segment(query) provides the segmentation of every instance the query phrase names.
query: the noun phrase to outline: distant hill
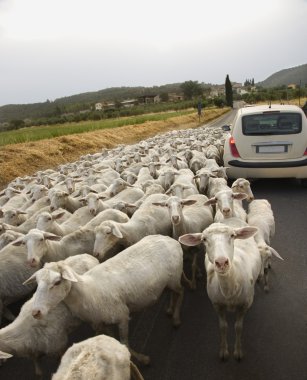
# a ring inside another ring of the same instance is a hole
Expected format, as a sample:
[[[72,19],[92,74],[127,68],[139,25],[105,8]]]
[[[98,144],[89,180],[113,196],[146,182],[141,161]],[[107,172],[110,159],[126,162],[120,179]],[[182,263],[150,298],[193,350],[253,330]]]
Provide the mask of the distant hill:
[[[269,88],[292,84],[300,84],[300,80],[303,87],[307,82],[307,64],[302,65],[291,68],[285,69],[277,72],[273,74],[263,81],[256,84],[263,87]]]
[[[181,83],[176,83],[174,84],[168,84],[160,86],[148,87],[117,87],[104,89],[96,92],[89,92],[56,99],[53,101],[47,101],[43,103],[23,104],[11,104],[0,107],[0,123],[15,119],[35,119],[57,115],[65,113],[80,111],[86,109],[90,109],[95,103],[108,100],[119,101],[135,98],[144,95],[167,93],[177,93],[181,92],[180,87]]]

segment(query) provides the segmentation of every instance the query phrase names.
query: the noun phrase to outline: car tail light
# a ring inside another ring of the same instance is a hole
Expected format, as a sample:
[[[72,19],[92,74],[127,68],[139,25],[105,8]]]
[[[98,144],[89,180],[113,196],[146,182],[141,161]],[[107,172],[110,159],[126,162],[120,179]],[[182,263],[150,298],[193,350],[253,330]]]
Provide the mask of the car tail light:
[[[233,137],[230,137],[229,143],[230,145],[230,150],[233,157],[240,157],[240,155],[235,144],[235,141]]]

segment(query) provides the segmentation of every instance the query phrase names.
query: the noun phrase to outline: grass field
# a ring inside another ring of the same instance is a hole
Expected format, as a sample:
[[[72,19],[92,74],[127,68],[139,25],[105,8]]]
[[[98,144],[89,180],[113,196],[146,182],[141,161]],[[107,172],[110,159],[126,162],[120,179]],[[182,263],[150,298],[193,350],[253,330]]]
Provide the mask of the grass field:
[[[24,136],[26,142],[18,143],[8,143],[4,145],[1,138],[3,133],[0,134],[2,146],[0,149],[0,189],[3,189],[10,182],[18,176],[32,175],[38,171],[50,168],[56,168],[61,164],[76,161],[83,155],[91,153],[95,153],[107,149],[111,149],[121,144],[132,144],[156,135],[160,133],[165,133],[168,131],[181,129],[194,128],[211,121],[228,112],[229,108],[221,109],[206,109],[200,121],[196,111],[190,111],[183,113],[175,113],[177,116],[171,113],[165,113],[157,115],[144,115],[145,118],[154,117],[153,119],[141,122],[139,117],[125,118],[125,123],[129,121],[129,125],[119,126],[112,123],[120,120],[110,120],[110,128],[106,127],[96,128],[104,123],[99,121],[90,123],[84,123],[68,125],[67,128],[74,127],[72,132],[68,133],[64,125],[57,127],[64,130],[63,136],[44,139],[38,141],[30,140],[29,135]],[[42,136],[39,132],[42,128],[32,128],[36,130],[36,136]],[[86,132],[84,128],[85,126],[89,127],[93,125],[92,130]],[[84,133],[75,132],[79,126]],[[18,131],[22,137],[21,130]]]
[[[4,132],[0,133],[0,146],[4,146],[10,144],[15,144],[53,138],[68,135],[83,133],[99,130],[116,128],[128,125],[135,125],[142,124],[149,121],[163,121],[172,118],[192,114],[197,111],[190,109],[188,110],[180,111],[166,112],[159,114],[147,114],[138,116],[117,118],[118,119],[108,119],[96,121],[87,121],[76,123],[69,123],[54,125],[23,128],[18,130]]]

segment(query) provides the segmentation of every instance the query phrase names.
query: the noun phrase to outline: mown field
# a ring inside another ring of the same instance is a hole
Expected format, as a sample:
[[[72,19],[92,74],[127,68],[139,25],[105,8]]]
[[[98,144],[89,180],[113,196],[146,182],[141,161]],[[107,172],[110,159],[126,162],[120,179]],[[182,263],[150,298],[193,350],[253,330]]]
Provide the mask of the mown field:
[[[63,125],[35,127],[9,132],[0,133],[0,163],[1,167],[0,178],[0,190],[15,178],[33,174],[39,170],[44,170],[48,168],[55,168],[61,164],[76,161],[82,155],[98,152],[104,149],[110,149],[120,144],[132,144],[160,133],[164,133],[171,130],[180,129],[195,128],[217,118],[228,111],[228,108],[206,109],[200,121],[195,110],[175,112],[170,112],[126,118],[88,122],[74,123]]]

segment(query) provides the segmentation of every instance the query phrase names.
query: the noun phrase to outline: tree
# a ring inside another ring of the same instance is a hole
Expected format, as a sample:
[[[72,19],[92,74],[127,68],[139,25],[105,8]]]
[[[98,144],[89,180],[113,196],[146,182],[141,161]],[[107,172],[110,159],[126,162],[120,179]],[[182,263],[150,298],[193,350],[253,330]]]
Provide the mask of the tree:
[[[200,83],[197,82],[199,81],[187,81],[183,83],[182,83],[180,87],[182,90],[184,94],[185,99],[190,100],[195,97],[202,96],[203,94],[203,89]]]
[[[233,97],[232,86],[229,77],[229,75],[227,74],[225,82],[225,87],[226,101],[226,105],[232,107],[233,107]]]

